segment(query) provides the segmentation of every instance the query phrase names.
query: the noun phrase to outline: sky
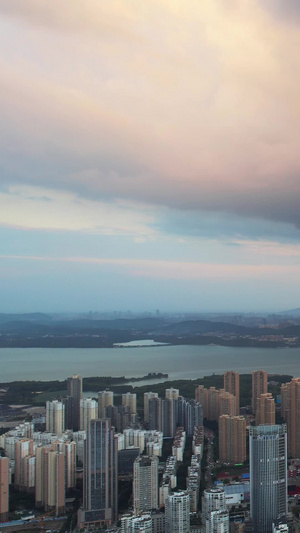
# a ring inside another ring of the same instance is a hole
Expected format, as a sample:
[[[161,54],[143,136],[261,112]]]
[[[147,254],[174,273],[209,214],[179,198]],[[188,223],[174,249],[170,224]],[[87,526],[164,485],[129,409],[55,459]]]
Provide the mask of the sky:
[[[279,311],[300,306],[300,99],[300,0],[111,0],[107,2],[99,0],[0,0],[0,312],[140,311],[249,312]]]

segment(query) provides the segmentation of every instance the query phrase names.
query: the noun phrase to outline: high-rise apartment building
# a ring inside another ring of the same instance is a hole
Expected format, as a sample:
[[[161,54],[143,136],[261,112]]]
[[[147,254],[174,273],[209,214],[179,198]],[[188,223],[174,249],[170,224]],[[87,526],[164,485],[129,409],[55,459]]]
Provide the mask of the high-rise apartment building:
[[[203,409],[203,417],[206,418],[207,418],[207,413],[208,405],[207,407],[208,397],[208,390],[202,385],[198,385],[196,389],[195,390],[195,400],[202,405]]]
[[[36,507],[44,507],[45,511],[55,511],[56,515],[58,516],[64,513],[65,509],[65,457],[62,453],[55,451],[49,446],[40,446],[36,448],[36,489],[35,493],[36,497]]]
[[[130,409],[131,414],[135,414],[136,412],[136,395],[137,394],[128,392],[122,394],[122,405],[125,407],[129,407]]]
[[[26,473],[26,468],[23,459],[28,456],[33,456],[33,440],[24,438],[16,441],[15,444],[15,470],[14,483],[16,487],[20,490],[27,490],[27,481],[25,471]]]
[[[283,415],[287,425],[288,455],[295,458],[300,456],[300,378],[293,378],[290,382],[281,387],[281,393],[282,405],[284,406]]]
[[[149,428],[150,430],[154,430],[163,431],[163,401],[160,397],[149,398]]]
[[[71,441],[55,441],[51,443],[51,449],[64,455],[65,459],[65,483],[66,489],[70,488],[74,488],[76,484],[76,444],[74,441],[70,442]]]
[[[96,401],[90,398],[80,399],[80,430],[84,430],[86,431],[88,430],[90,421],[98,418],[98,405]]]
[[[172,399],[177,400],[179,397],[179,390],[172,387],[170,388],[165,390],[165,398],[170,399]]]
[[[33,493],[35,490],[35,473],[36,459],[34,455],[28,455],[22,459],[22,479],[23,483],[22,490]]]
[[[218,402],[219,404],[219,416],[226,414],[234,416],[237,415],[236,398],[234,395],[229,392],[224,391],[222,388],[219,392]]]
[[[205,415],[203,416],[209,420],[213,420],[217,421],[219,417],[219,397],[220,391],[214,387],[210,387],[207,392],[207,410]]]
[[[106,408],[114,405],[114,395],[113,391],[106,390],[104,391],[99,391],[98,394],[98,419],[101,419],[106,418],[107,414],[106,413]]]
[[[176,431],[178,419],[178,399],[172,398],[164,398],[161,403],[162,407],[162,419],[163,425],[162,430],[165,437],[174,437]]]
[[[255,420],[256,425],[264,425],[268,424],[275,425],[275,402],[273,397],[271,393],[266,393],[260,395],[257,401],[257,406]]]
[[[273,522],[286,515],[287,511],[287,434],[285,425],[265,425],[250,428],[250,451],[249,455],[250,463],[250,488],[251,514],[253,526],[253,530],[262,533],[271,533]]]
[[[219,460],[223,462],[234,463],[243,463],[246,459],[246,419],[242,416],[222,415],[219,419]]]
[[[65,429],[73,430],[74,423],[73,419],[74,415],[74,399],[72,396],[68,396],[61,399],[65,409]]]
[[[9,457],[0,457],[0,522],[7,522],[9,515]]]
[[[267,372],[266,372],[262,370],[257,370],[259,371],[253,371],[252,374],[252,409],[253,413],[256,413],[257,407],[257,401],[261,394],[263,394],[267,393]]]
[[[144,395],[144,423],[147,424],[149,423],[149,400],[150,400],[154,398],[158,398],[158,393],[152,392],[145,392]]]
[[[136,514],[158,508],[158,465],[159,461],[157,456],[141,456],[136,459],[134,463],[133,474],[133,497],[134,513]]]
[[[82,398],[82,377],[79,375],[73,375],[67,379],[67,384],[68,396],[73,397],[73,430],[78,431],[80,427],[80,401]]]
[[[109,419],[98,419],[91,421],[85,444],[83,499],[83,508],[78,512],[79,525],[82,524],[105,524],[109,525],[117,519],[118,513],[118,509],[117,505],[118,501],[118,457],[117,440]]]
[[[59,436],[61,436],[65,429],[65,405],[61,402],[57,400],[51,401],[46,401],[46,430]]]
[[[239,373],[238,373],[234,371],[228,371],[223,374],[224,380],[224,390],[232,394],[236,397],[236,410],[237,410],[236,414],[239,415],[240,403],[240,394]]]
[[[165,504],[165,529],[166,533],[189,533],[190,529],[190,496],[187,491],[183,491],[179,492],[175,492],[168,495]]]
[[[178,417],[177,421],[179,426],[183,427],[187,435],[193,435],[195,427],[203,425],[203,409],[202,405],[194,400],[186,399],[184,397],[180,396],[178,400]]]

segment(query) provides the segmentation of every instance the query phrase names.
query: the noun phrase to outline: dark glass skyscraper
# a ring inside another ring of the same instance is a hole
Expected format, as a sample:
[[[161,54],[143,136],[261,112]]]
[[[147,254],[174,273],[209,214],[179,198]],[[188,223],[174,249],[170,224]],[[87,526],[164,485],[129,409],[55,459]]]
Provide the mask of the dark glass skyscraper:
[[[286,515],[287,511],[287,433],[285,425],[263,425],[250,428],[250,490],[251,514],[253,525],[253,530],[262,533],[267,533],[272,532],[272,525],[277,519]]]
[[[84,467],[84,492],[83,509],[81,513],[80,522],[85,523],[110,524],[117,519],[118,456],[117,447],[117,441],[114,434],[114,429],[111,425],[109,419],[98,419],[91,421],[85,444]]]
[[[77,432],[80,428],[80,401],[82,398],[82,377],[79,375],[74,375],[69,377],[67,381],[67,386],[68,396],[74,399],[69,401],[69,406],[71,406],[72,412],[72,420],[68,420],[68,425],[72,425],[72,429]]]

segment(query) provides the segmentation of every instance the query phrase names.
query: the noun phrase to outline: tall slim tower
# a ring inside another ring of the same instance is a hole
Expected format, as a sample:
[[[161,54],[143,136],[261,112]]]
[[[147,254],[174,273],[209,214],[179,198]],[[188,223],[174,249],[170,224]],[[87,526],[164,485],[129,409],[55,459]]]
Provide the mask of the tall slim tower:
[[[0,457],[0,522],[7,522],[9,515],[9,457]]]
[[[245,461],[246,457],[246,419],[242,416],[221,415],[219,419],[219,460],[223,462],[236,463],[241,463]]]
[[[149,401],[154,398],[158,398],[158,393],[152,392],[145,392],[144,395],[144,423],[147,424],[149,423]]]
[[[73,375],[67,379],[67,384],[68,396],[73,397],[73,430],[78,431],[80,427],[80,401],[82,398],[82,377],[79,375]]]
[[[190,496],[187,491],[182,491],[180,492],[176,492],[168,495],[165,504],[165,528],[166,533],[190,533]]]
[[[239,373],[238,373],[234,371],[228,371],[224,373],[224,390],[232,394],[236,397],[236,407],[237,413],[236,411],[237,416],[239,414],[240,404],[240,396]]]
[[[157,508],[158,506],[158,463],[159,461],[157,456],[140,456],[134,461],[133,476],[133,496],[134,510],[135,514]]]
[[[273,522],[287,514],[287,431],[285,425],[263,425],[250,428],[250,486],[251,514],[253,526],[253,530],[262,533],[271,533]]]
[[[267,372],[263,371],[264,370],[260,370],[258,371],[253,371],[252,374],[252,411],[255,413],[257,409],[257,401],[261,394],[263,394],[267,393]]]
[[[208,389],[207,389],[202,385],[198,385],[196,389],[195,390],[195,400],[201,404],[203,408],[203,417],[207,419],[208,403]]]
[[[117,518],[118,512],[117,505],[118,499],[118,469],[117,440],[114,434],[114,429],[111,425],[109,419],[98,419],[91,421],[85,444],[83,503],[83,509],[80,513],[79,519],[79,523],[94,523],[111,525]]]

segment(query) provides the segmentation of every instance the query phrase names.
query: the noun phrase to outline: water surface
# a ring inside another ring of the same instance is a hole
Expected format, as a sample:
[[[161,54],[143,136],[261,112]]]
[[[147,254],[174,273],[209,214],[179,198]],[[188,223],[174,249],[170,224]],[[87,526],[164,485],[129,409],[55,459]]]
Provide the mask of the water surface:
[[[84,377],[95,376],[122,376],[131,377],[144,376],[151,372],[159,372],[168,373],[171,380],[180,379],[194,379],[215,373],[220,374],[227,370],[233,369],[241,373],[249,373],[253,370],[264,369],[269,373],[288,374],[296,377],[300,376],[300,348],[239,348],[215,346],[167,346],[125,348],[118,347],[112,348],[76,348],[0,348],[0,382],[20,380],[62,380],[76,372]]]

